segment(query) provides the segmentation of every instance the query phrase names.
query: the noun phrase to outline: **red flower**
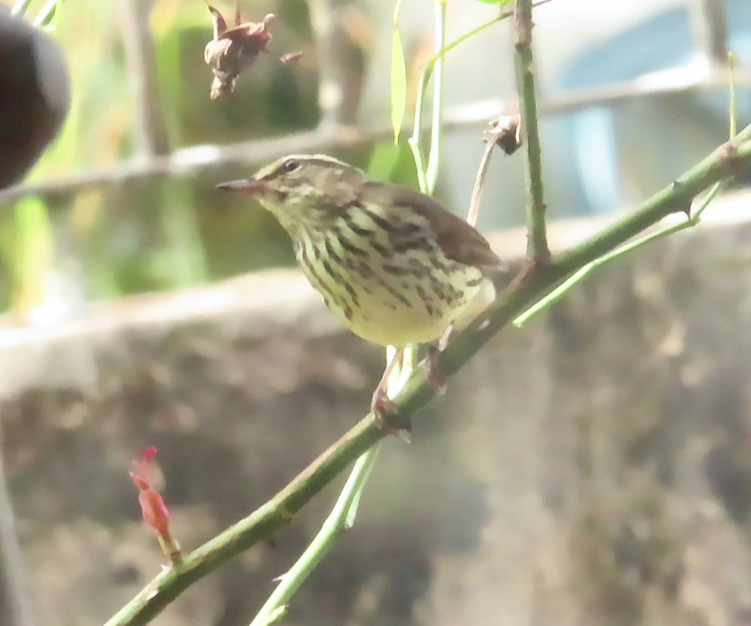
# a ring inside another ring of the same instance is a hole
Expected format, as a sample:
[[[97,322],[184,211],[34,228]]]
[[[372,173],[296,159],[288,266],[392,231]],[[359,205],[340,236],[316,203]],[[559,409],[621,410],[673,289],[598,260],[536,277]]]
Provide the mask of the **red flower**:
[[[172,538],[169,528],[169,521],[170,515],[161,495],[152,487],[149,475],[149,464],[158,450],[152,446],[144,450],[140,460],[133,460],[134,470],[128,473],[139,491],[139,501],[144,521],[156,531],[163,550],[170,558],[173,563],[179,562],[181,554],[178,543]]]

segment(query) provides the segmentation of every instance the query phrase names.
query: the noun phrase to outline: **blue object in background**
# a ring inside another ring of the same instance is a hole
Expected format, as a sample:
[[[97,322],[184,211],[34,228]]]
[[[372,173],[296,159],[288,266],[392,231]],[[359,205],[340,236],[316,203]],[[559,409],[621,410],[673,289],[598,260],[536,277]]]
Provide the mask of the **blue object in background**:
[[[562,166],[569,170],[561,173],[578,189],[572,190],[580,203],[578,214],[591,214],[612,211],[638,198],[630,198],[623,190],[630,183],[636,194],[643,197],[683,171],[706,153],[706,145],[721,143],[728,135],[728,88],[720,86],[673,96],[658,96],[635,103],[593,107],[566,117],[560,131],[573,157]],[[564,75],[560,84],[563,90],[603,87],[610,83],[633,80],[648,73],[685,67],[700,54],[695,47],[688,8],[682,7],[664,12],[581,54]],[[729,38],[728,48],[736,54],[739,68],[747,67],[751,59],[751,0],[725,0]],[[751,117],[751,87],[737,89],[739,128]],[[640,136],[653,146],[641,151],[638,145]],[[622,146],[624,136],[629,146]],[[656,147],[657,155],[648,151]]]

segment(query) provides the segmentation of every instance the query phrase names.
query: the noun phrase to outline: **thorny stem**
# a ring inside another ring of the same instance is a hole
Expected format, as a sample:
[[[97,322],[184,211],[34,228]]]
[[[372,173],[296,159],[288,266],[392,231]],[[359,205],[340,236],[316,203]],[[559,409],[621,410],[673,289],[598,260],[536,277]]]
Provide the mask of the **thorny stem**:
[[[582,267],[567,279],[513,321],[514,326],[520,327],[537,314],[565,295],[572,287],[586,278],[595,270],[612,261],[649,243],[688,228],[695,226],[700,222],[702,214],[727,184],[727,179],[715,183],[697,208],[687,212],[685,218],[679,222],[633,240],[613,250]],[[737,132],[737,97],[735,63],[735,55],[731,51],[728,55],[728,64],[730,72],[729,99],[729,133],[731,143]]]
[[[521,327],[533,317],[544,310],[567,294],[572,287],[587,277],[595,270],[626,254],[651,242],[668,236],[692,226],[698,224],[698,216],[715,196],[723,184],[718,181],[710,192],[707,199],[697,211],[697,217],[687,217],[680,222],[669,226],[634,240],[604,255],[582,267],[547,295],[539,300],[522,314],[512,321],[515,327]]]
[[[502,328],[518,317],[542,296],[583,266],[616,249],[672,213],[686,212],[695,197],[718,181],[729,177],[751,164],[751,124],[732,140],[720,147],[676,181],[637,207],[615,224],[524,277],[516,287],[495,303],[483,318],[458,334],[439,358],[439,368],[448,375],[454,374],[486,343]],[[251,514],[185,557],[179,569],[162,572],[140,593],[107,622],[106,626],[143,626],[157,615],[195,581],[203,577],[233,557],[261,541],[288,523],[294,514],[316,495],[353,461],[386,436],[371,412],[320,456],[275,496]],[[400,415],[406,418],[425,405],[436,393],[422,372],[414,374],[394,400]]]
[[[539,134],[532,46],[532,0],[516,0],[516,39],[515,66],[522,124],[523,141],[527,162],[526,175],[528,191],[527,214],[528,237],[527,246],[527,255],[530,261],[537,266],[547,263],[551,257],[547,240],[545,216],[546,210],[543,193],[540,138]]]
[[[283,615],[287,601],[330,548],[337,532],[352,525],[362,489],[373,466],[380,442],[385,435],[371,412],[293,480],[288,486],[255,512],[186,557],[176,570],[164,572],[104,626],[134,626],[147,623],[194,581],[202,577],[236,554],[260,541],[285,523],[354,459],[358,460],[332,512],[308,549],[284,577],[251,626],[268,626]],[[598,259],[608,260],[634,247],[639,241],[624,245],[632,237],[674,212],[687,211],[697,194],[714,182],[715,186],[709,197],[693,216],[696,221],[724,179],[751,161],[751,125],[669,187],[661,191],[619,222],[535,272],[521,276],[515,287],[490,309],[486,318],[472,324],[441,356],[439,366],[446,374],[453,374],[496,333],[557,284]],[[404,368],[393,385],[402,389],[394,400],[400,415],[407,418],[431,399],[436,391],[423,375]],[[642,243],[684,226],[680,224],[642,239]],[[484,166],[495,142],[490,140],[483,159]],[[404,384],[403,376],[410,376]],[[481,188],[482,175],[478,173]]]

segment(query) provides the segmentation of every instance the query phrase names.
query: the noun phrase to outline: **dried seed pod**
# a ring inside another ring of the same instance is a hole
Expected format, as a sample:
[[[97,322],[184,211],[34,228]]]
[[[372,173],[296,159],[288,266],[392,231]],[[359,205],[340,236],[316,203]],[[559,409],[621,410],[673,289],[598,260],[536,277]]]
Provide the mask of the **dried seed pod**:
[[[497,119],[490,122],[490,130],[486,134],[486,139],[492,139],[496,144],[507,155],[511,155],[522,146],[521,127],[521,117],[518,115],[502,116]]]
[[[211,66],[214,76],[210,92],[211,99],[216,99],[233,91],[238,77],[242,72],[252,66],[261,51],[269,52],[266,47],[272,37],[268,29],[275,16],[268,13],[261,22],[242,22],[239,5],[236,5],[233,27],[229,28],[224,18],[216,8],[207,5],[211,15],[213,27],[213,38],[206,46],[204,52],[204,61]],[[298,52],[286,54],[278,58],[283,63],[294,61],[302,55]]]

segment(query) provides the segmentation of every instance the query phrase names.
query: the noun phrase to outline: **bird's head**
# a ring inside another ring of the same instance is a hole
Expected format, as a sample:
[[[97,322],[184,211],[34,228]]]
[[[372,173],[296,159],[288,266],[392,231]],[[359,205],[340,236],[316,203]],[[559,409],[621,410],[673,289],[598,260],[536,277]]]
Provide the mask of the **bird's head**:
[[[341,211],[341,207],[356,199],[359,189],[366,180],[363,172],[343,162],[326,155],[290,155],[279,159],[259,170],[249,178],[231,181],[217,185],[217,189],[249,195],[255,199],[275,216],[290,234],[294,235],[300,227],[325,225]]]

